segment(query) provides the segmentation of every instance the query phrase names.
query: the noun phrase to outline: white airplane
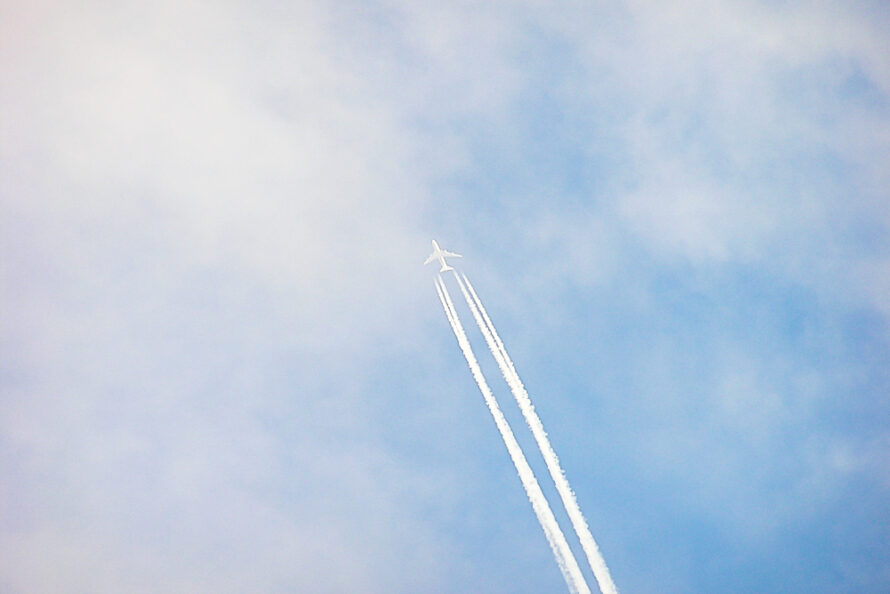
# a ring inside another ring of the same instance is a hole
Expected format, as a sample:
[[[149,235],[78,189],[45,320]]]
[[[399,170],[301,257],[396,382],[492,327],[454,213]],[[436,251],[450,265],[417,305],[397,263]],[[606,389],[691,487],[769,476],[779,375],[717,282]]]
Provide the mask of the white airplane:
[[[445,272],[454,269],[445,262],[445,257],[462,257],[461,255],[447,251],[441,249],[435,240],[432,241],[433,252],[424,263],[425,266],[437,259],[442,265],[440,272]]]

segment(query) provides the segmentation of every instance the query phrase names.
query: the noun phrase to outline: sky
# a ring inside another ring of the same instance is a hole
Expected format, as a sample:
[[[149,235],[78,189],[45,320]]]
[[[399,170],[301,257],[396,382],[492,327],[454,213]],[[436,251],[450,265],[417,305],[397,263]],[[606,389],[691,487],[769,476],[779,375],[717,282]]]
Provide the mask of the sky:
[[[523,379],[621,593],[876,593],[890,591],[890,16],[884,2],[524,2],[101,2],[7,1],[0,2],[0,586],[4,593],[561,592],[566,587],[436,298],[434,268],[421,266],[433,239],[458,254]],[[466,307],[458,302],[460,315],[501,405],[554,507],[557,493]]]

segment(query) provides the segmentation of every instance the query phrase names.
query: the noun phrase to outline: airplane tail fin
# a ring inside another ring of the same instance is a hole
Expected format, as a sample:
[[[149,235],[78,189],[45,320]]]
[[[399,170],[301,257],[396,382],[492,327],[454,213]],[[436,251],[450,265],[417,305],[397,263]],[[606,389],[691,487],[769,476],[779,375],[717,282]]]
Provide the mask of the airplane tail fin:
[[[454,270],[454,268],[448,265],[443,263],[443,265],[440,271],[440,273],[446,272],[449,271]]]

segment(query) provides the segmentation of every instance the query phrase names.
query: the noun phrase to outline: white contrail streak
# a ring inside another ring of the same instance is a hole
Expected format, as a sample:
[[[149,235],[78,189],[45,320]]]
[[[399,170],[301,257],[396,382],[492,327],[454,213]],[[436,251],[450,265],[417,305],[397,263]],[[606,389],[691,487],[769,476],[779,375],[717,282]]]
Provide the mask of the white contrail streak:
[[[505,348],[479,298],[465,274],[462,279],[455,271],[455,277],[476,321],[514,396],[544,458],[545,462],[590,565],[602,594],[617,594],[617,589],[562,469],[557,456],[550,443],[544,428]]]
[[[571,592],[579,594],[590,594],[590,590],[546,499],[523,453],[497,403],[482,373],[444,283],[440,276],[436,281],[436,288],[449,322],[473,376],[481,392],[510,455],[531,504],[553,552],[560,570]]]

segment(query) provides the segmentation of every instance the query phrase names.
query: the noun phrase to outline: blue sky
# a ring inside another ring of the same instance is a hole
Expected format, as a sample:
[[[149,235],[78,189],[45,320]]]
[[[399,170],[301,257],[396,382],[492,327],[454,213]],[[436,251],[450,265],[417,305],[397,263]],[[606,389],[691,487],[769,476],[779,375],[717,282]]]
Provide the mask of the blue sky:
[[[890,169],[890,12],[882,3],[652,2],[607,3],[181,2],[101,4],[40,1],[0,6],[0,504],[0,589],[4,592],[559,592],[566,587],[436,300],[433,269],[420,266],[433,239],[465,256],[460,263],[485,303],[533,399],[621,592],[887,592],[890,530]],[[483,365],[548,496],[556,493],[492,361]],[[485,343],[471,332],[479,356]]]

